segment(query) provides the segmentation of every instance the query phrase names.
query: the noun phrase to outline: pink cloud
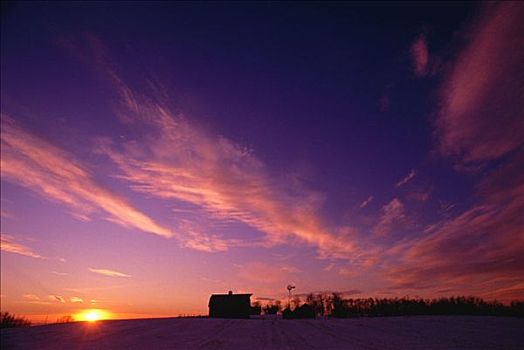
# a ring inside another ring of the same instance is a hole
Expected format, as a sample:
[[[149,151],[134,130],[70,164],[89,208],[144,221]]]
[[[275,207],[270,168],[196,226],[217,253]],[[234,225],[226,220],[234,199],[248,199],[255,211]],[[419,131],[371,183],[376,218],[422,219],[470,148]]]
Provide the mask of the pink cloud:
[[[504,298],[508,300],[512,298],[523,298],[522,289],[519,285],[524,278],[524,218],[522,214],[524,210],[524,150],[520,149],[515,157],[487,175],[476,187],[480,201],[459,215],[431,226],[423,237],[410,241],[404,241],[390,248],[384,255],[393,258],[385,266],[386,273],[397,288],[425,289],[432,290],[437,287],[447,286],[455,290],[490,297]]]
[[[336,267],[336,264],[335,263],[331,263],[329,264],[323,268],[324,271],[328,271],[328,272],[332,270]]]
[[[412,44],[410,49],[411,57],[412,55],[413,67],[414,71],[417,76],[423,76],[427,74],[428,68],[429,57],[426,39],[424,35],[420,35]]]
[[[94,273],[110,277],[123,277],[127,278],[131,277],[131,275],[113,270],[107,269],[102,269],[88,268],[89,271]]]
[[[487,4],[484,11],[464,36],[470,40],[442,80],[440,91],[440,103],[436,115],[435,126],[441,154],[455,160],[457,169],[475,171],[485,169],[484,173],[476,187],[476,202],[467,209],[452,217],[450,210],[454,205],[444,205],[446,219],[430,226],[417,238],[400,242],[382,253],[384,273],[393,281],[392,289],[407,291],[414,290],[435,293],[442,290],[459,294],[464,293],[505,300],[524,298],[524,289],[522,285],[524,278],[524,209],[524,99],[522,95],[524,76],[522,65],[524,61],[524,4],[513,2]],[[492,159],[497,161],[496,167],[487,167]]]
[[[42,139],[24,130],[14,120],[2,114],[1,145],[2,143],[1,170],[2,178],[30,189],[40,194],[47,199],[64,204],[72,209],[75,216],[83,220],[89,220],[89,216],[96,210],[101,210],[109,215],[108,219],[122,226],[136,229],[166,237],[170,237],[174,234],[168,229],[159,225],[146,215],[136,209],[124,199],[114,194],[96,183],[89,172],[76,161],[73,156]]]
[[[492,298],[524,298],[522,283],[524,277],[524,171],[524,114],[524,99],[522,93],[524,50],[524,7],[521,3],[504,2],[486,5],[484,11],[467,33],[469,42],[458,55],[454,64],[444,78],[440,90],[441,99],[435,125],[441,154],[457,161],[456,169],[478,170],[485,167],[490,160],[498,160],[495,170],[486,171],[476,187],[477,201],[469,208],[451,218],[447,207],[447,219],[430,227],[420,238],[400,242],[385,252],[385,272],[391,279],[395,288],[407,290],[420,289],[431,291],[444,288],[459,293],[465,291]]]
[[[216,235],[205,232],[203,228],[195,226],[195,223],[189,220],[180,220],[178,226],[180,230],[184,232],[184,246],[193,249],[208,252],[227,251],[230,247],[240,243],[236,240],[228,240]]]
[[[407,175],[396,184],[396,187],[399,187],[407,183],[411,180],[416,176],[416,172],[415,170],[411,170],[409,174]]]
[[[524,59],[524,49],[522,45],[524,38],[524,6],[517,2],[502,2],[488,5],[483,15],[467,33],[467,37],[472,39],[466,47],[458,56],[455,63],[445,77],[440,92],[441,102],[436,121],[440,152],[447,156],[454,156],[464,163],[479,162],[496,159],[512,151],[524,143],[524,98],[522,94],[524,77],[522,66]]]
[[[11,235],[5,233],[1,233],[0,238],[1,242],[0,247],[2,251],[39,259],[46,259],[39,254],[35,253],[32,249],[16,241],[15,237]]]
[[[359,207],[362,208],[366,207],[366,206],[372,202],[374,198],[373,196],[369,196],[368,198],[361,203]]]
[[[387,204],[383,206],[382,210],[382,214],[378,223],[374,227],[372,231],[375,235],[383,236],[389,233],[395,225],[401,223],[405,219],[404,206],[398,198],[395,198]]]
[[[262,161],[256,157],[254,151],[222,136],[214,135],[182,115],[173,113],[161,97],[166,93],[159,93],[155,97],[138,94],[128,87],[113,70],[106,68],[120,98],[117,113],[122,121],[130,128],[138,128],[143,131],[139,139],[119,145],[109,140],[100,140],[98,151],[108,156],[121,171],[117,178],[127,182],[133,190],[172,202],[174,208],[181,203],[190,204],[200,208],[210,219],[227,222],[241,222],[263,233],[268,244],[277,244],[292,240],[298,240],[318,247],[321,256],[349,256],[354,250],[353,242],[327,230],[317,212],[323,197],[318,193],[308,189],[296,181],[290,182],[273,176]],[[235,240],[226,240],[201,230],[193,230],[189,237],[183,239],[185,245],[200,250],[216,251],[243,244]]]
[[[41,299],[37,295],[33,294],[24,294],[23,297],[25,300],[32,301],[40,301]]]

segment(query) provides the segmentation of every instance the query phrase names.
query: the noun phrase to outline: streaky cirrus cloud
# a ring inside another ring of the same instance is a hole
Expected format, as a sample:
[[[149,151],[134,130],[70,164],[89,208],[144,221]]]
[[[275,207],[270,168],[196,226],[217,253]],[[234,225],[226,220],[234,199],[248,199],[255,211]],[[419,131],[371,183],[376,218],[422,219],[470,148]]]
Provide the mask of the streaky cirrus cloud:
[[[400,251],[395,253],[401,258],[390,267],[389,274],[397,287],[412,288],[429,288],[437,285],[441,287],[447,284],[459,288],[466,283],[470,287],[476,285],[478,281],[498,280],[498,286],[505,287],[508,297],[513,286],[517,286],[524,278],[524,219],[522,215],[524,209],[524,177],[522,172],[512,185],[503,190],[497,187],[498,181],[497,176],[506,176],[515,174],[512,170],[506,169],[510,174],[495,173],[491,175],[480,187],[485,196],[484,200],[456,217],[440,224],[428,235],[408,243],[403,243],[397,247]],[[522,298],[524,295],[516,289],[512,298]],[[488,287],[477,292],[481,295],[489,291]]]
[[[426,75],[428,71],[429,55],[428,51],[427,42],[425,35],[421,34],[415,40],[412,44],[410,50],[411,55],[412,59],[414,73],[418,76],[422,76]]]
[[[164,89],[154,84],[148,84],[156,92],[153,96],[138,93],[126,84],[108,61],[103,45],[96,38],[90,37],[92,49],[100,52],[93,55],[99,67],[106,73],[117,92],[119,99],[116,111],[121,121],[129,127],[141,131],[135,140],[120,145],[112,140],[100,140],[99,152],[108,156],[121,171],[117,178],[128,182],[132,189],[159,198],[172,201],[174,207],[181,202],[193,205],[205,211],[206,215],[217,220],[241,222],[265,234],[267,244],[277,244],[293,238],[317,246],[321,256],[349,256],[355,248],[354,242],[331,232],[326,228],[317,211],[323,199],[320,194],[296,183],[290,183],[271,174],[262,160],[256,157],[254,151],[236,143],[229,139],[206,130],[182,114],[171,112]],[[240,243],[215,237],[214,241],[209,243],[209,233],[194,231],[186,245],[201,250],[217,250],[223,250]]]
[[[373,201],[374,197],[375,196],[369,196],[368,198],[361,203],[359,207],[362,209],[363,208],[367,206]]]
[[[383,254],[392,258],[386,265],[386,272],[393,282],[393,288],[432,290],[438,287],[460,294],[466,291],[491,298],[522,299],[524,295],[522,284],[524,277],[524,171],[524,74],[519,65],[524,61],[524,4],[505,2],[487,5],[483,13],[466,33],[469,42],[458,55],[454,64],[444,78],[441,87],[441,102],[436,114],[435,127],[441,153],[466,168],[473,163],[482,163],[485,170],[476,188],[475,203],[457,215],[430,226],[421,237],[399,243]]]
[[[399,181],[397,182],[396,187],[400,187],[404,185],[414,178],[416,176],[416,172],[415,170],[411,170],[410,173],[403,178]]]
[[[401,222],[405,219],[405,213],[404,206],[399,198],[395,198],[382,207],[382,213],[377,224],[373,227],[372,231],[374,235],[381,236],[385,236],[393,229],[395,225]]]
[[[234,246],[238,246],[241,242],[235,239],[226,239],[220,236],[208,232],[209,230],[196,223],[196,220],[179,219],[177,226],[179,231],[184,233],[182,240],[182,244],[186,247],[192,249],[207,252],[216,252],[225,251]]]
[[[334,263],[330,263],[324,267],[323,270],[328,272],[332,270],[336,267],[336,264]]]
[[[2,115],[1,144],[2,148],[1,159],[1,174],[2,178],[35,191],[47,199],[64,204],[73,210],[73,214],[77,217],[85,220],[89,220],[89,215],[96,210],[100,210],[109,215],[107,219],[125,227],[132,228],[166,237],[170,237],[174,235],[172,231],[158,224],[145,214],[134,208],[128,201],[97,184],[87,169],[81,166],[73,156],[25,130],[12,119],[6,115]]]
[[[0,238],[1,243],[0,246],[1,250],[7,252],[21,255],[33,258],[42,259],[46,258],[35,252],[30,248],[16,241],[15,237],[9,234],[1,233]]]
[[[33,294],[24,294],[23,297],[25,300],[32,301],[40,301],[41,299],[37,295]]]
[[[110,277],[120,277],[127,278],[131,277],[131,275],[124,273],[108,269],[102,269],[88,268],[89,271],[94,273]]]
[[[440,108],[437,112],[435,123],[440,152],[446,156],[453,156],[466,163],[494,160],[510,152],[524,142],[524,71],[520,65],[524,60],[524,50],[522,46],[524,39],[524,4],[516,2],[503,2],[488,5],[483,13],[466,35],[470,40],[468,45],[458,55],[455,63],[444,78],[440,91]]]
[[[56,275],[59,276],[64,276],[69,275],[68,273],[55,271],[51,271],[51,273]]]
[[[49,294],[48,299],[52,301],[56,301],[62,303],[62,304],[66,302],[65,298],[61,297],[63,296],[55,295],[50,295]]]

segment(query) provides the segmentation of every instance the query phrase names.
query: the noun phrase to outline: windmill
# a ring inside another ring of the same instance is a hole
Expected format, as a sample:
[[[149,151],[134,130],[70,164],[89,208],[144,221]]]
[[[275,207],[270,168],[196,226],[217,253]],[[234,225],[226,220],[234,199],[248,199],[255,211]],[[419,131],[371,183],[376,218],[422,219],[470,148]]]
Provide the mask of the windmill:
[[[286,288],[287,288],[288,292],[288,304],[290,309],[291,307],[290,301],[291,299],[291,293],[292,289],[295,289],[296,287],[294,285],[288,284]]]

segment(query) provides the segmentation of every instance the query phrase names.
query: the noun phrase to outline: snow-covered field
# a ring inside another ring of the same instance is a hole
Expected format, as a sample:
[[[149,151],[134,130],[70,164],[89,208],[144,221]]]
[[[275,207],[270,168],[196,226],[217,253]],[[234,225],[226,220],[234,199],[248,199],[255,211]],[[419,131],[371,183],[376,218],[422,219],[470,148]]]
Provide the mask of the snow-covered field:
[[[93,323],[78,323],[50,325],[27,328],[1,330],[1,344],[3,350],[8,349],[524,349],[524,319],[500,317],[435,316],[419,317],[401,317],[301,320],[263,319],[240,320],[196,318],[175,318],[165,319],[104,321]]]

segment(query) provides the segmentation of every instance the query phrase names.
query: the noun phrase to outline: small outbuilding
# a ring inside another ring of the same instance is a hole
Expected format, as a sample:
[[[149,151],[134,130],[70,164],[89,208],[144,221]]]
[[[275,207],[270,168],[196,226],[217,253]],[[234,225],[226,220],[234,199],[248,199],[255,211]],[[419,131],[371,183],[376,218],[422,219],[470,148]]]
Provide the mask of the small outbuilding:
[[[308,304],[303,304],[303,305],[292,310],[288,307],[282,312],[282,318],[285,319],[298,319],[315,318],[315,312],[313,308]]]
[[[251,306],[250,298],[252,294],[233,294],[230,290],[227,294],[212,294],[209,301],[209,317],[222,318],[249,318],[250,314],[253,312]]]

